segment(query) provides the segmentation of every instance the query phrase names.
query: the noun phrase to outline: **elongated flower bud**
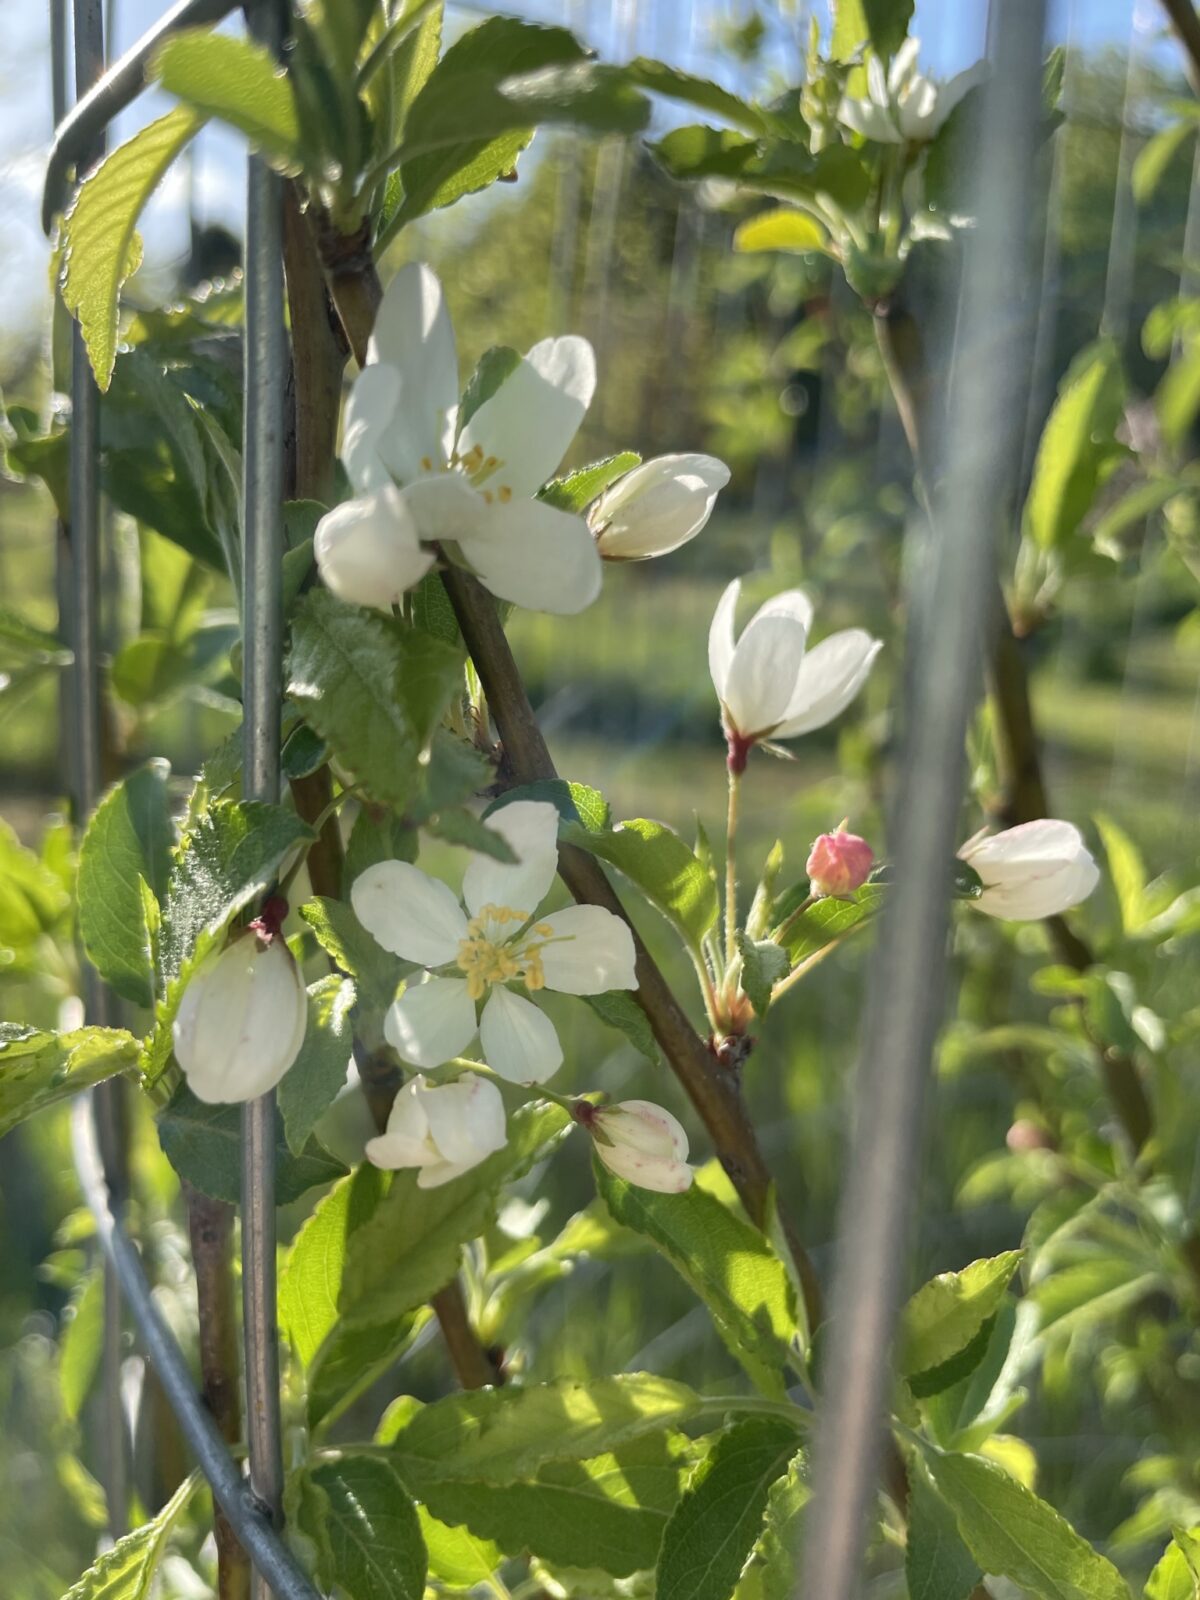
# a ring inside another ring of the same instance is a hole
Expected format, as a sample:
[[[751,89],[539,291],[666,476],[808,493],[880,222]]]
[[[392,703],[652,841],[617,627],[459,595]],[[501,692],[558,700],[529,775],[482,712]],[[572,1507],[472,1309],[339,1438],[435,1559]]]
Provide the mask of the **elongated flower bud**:
[[[301,974],[281,935],[252,927],[235,936],[220,953],[203,963],[186,987],[173,1026],[174,1052],[192,1091],[205,1104],[246,1102],[275,1087],[294,1063],[304,1040],[307,1020],[307,995]]]
[[[821,897],[849,895],[862,886],[867,880],[874,861],[872,849],[862,837],[840,830],[820,835],[813,843],[806,865],[812,895]]]
[[[971,904],[988,915],[1007,920],[1035,920],[1059,914],[1082,902],[1093,892],[1099,880],[1099,869],[1075,826],[1059,819],[1038,819],[990,836],[980,836],[964,845],[958,854],[977,872],[984,890]]]
[[[598,550],[605,560],[643,560],[671,552],[695,536],[709,520],[718,492],[729,482],[729,468],[717,458],[700,454],[677,454],[655,458],[636,467],[607,488],[588,512],[588,523],[596,537]]]
[[[639,1187],[663,1193],[681,1193],[690,1187],[693,1177],[692,1169],[687,1165],[688,1141],[685,1130],[672,1114],[655,1104],[640,1100],[630,1100],[610,1107],[592,1108],[581,1118],[593,1138],[597,1155],[607,1168],[618,1176]]]

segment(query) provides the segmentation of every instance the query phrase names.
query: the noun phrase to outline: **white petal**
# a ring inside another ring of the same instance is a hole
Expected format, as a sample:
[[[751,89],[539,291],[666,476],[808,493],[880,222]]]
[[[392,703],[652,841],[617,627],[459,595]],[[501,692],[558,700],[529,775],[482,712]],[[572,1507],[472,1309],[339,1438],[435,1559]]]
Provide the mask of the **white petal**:
[[[492,594],[528,609],[571,615],[584,609],[599,596],[602,578],[602,562],[589,528],[580,517],[535,500],[518,500],[492,504],[458,540],[463,556]]]
[[[475,1007],[468,995],[465,979],[432,977],[423,982],[411,982],[400,997],[393,1002],[385,1017],[384,1036],[404,1061],[420,1067],[434,1068],[461,1055],[476,1033]]]
[[[875,142],[899,144],[903,142],[903,137],[894,123],[888,111],[870,101],[845,97],[840,104],[837,118],[848,128]]]
[[[447,471],[435,477],[424,478],[405,487],[400,493],[406,509],[412,518],[421,540],[429,544],[447,541],[457,541],[472,534],[477,524],[486,517],[489,508],[463,475],[456,471]]]
[[[458,372],[453,330],[437,276],[424,263],[410,263],[395,275],[384,294],[368,350],[368,362],[392,367],[401,378],[390,425],[377,447],[382,458],[403,482],[439,468],[448,458],[458,394]]]
[[[709,520],[718,492],[729,482],[729,468],[715,457],[697,454],[675,454],[656,458],[633,469],[604,492],[588,513],[588,523],[597,533],[599,550],[605,559],[639,560],[671,552],[696,535]]]
[[[507,486],[515,499],[529,498],[555,472],[581,424],[595,389],[595,360],[590,342],[574,335],[538,342],[490,398],[479,407],[460,434],[457,451],[464,457],[478,446],[484,460],[495,458],[498,464],[484,485],[494,491]]]
[[[937,127],[941,127],[967,94],[986,79],[988,70],[987,62],[982,60],[955,75],[939,86],[937,94]]]
[[[1079,830],[1071,823],[1058,819],[1039,819],[1015,826],[994,835],[984,835],[961,852],[963,858],[975,865],[979,863],[990,865],[1005,863],[1018,864],[1037,861],[1069,860],[1086,848]]]
[[[210,1104],[245,1102],[275,1087],[294,1063],[304,1039],[307,1022],[307,997],[300,972],[281,936],[265,945],[252,933],[238,935],[216,956],[203,963],[185,989],[172,1029],[174,1053],[196,1098]]]
[[[782,616],[790,618],[801,626],[807,634],[811,630],[813,619],[813,604],[805,592],[800,590],[788,590],[780,593],[765,602],[756,613],[756,618],[770,616]]]
[[[771,732],[783,717],[789,705],[805,653],[807,631],[796,618],[785,615],[760,615],[754,617],[737,642],[726,685],[724,700],[730,722],[737,731],[747,737]]]
[[[361,371],[352,386],[345,413],[342,447],[342,458],[352,485],[360,495],[393,481],[380,453],[381,444],[391,428],[400,396],[401,378],[396,369],[386,366],[368,366]]]
[[[898,118],[900,130],[908,141],[930,140],[943,119],[939,106],[937,85],[932,81],[920,75],[914,75],[898,104]]]
[[[979,874],[985,892],[972,904],[987,914],[1013,920],[1035,920],[1065,911],[1090,896],[1099,880],[1099,869],[1075,827],[1058,819],[1040,819],[969,844],[960,853]]]
[[[557,1071],[563,1060],[562,1050],[554,1027],[549,1018],[530,1001],[503,988],[495,987],[483,1009],[479,1030],[483,1056],[491,1069],[509,1081],[528,1085],[545,1082]]]
[[[715,610],[710,626],[708,642],[708,655],[710,675],[718,697],[723,703],[735,648],[734,624],[737,605],[740,594],[741,579],[734,579],[725,589]]]
[[[889,92],[887,79],[882,62],[876,54],[872,53],[867,62],[867,78],[868,90],[872,103],[886,107],[889,103]]]
[[[415,523],[399,491],[389,482],[378,491],[343,503],[321,517],[314,538],[314,554],[324,583],[335,595],[348,602],[389,612],[432,566],[434,557],[421,547]]]
[[[374,864],[356,879],[351,890],[351,904],[358,919],[384,949],[423,966],[435,967],[453,961],[467,932],[466,919],[454,893],[443,883],[431,877],[410,863],[391,860]]]
[[[487,825],[508,843],[517,858],[514,864],[502,863],[482,854],[473,854],[463,877],[463,899],[473,917],[487,905],[503,906],[532,916],[549,891],[557,869],[558,810],[548,802],[521,800],[499,808],[487,820]]]
[[[841,713],[861,690],[882,644],[862,630],[850,629],[833,634],[810,650],[802,663],[784,718],[775,729],[774,738],[791,739],[825,725]]]
[[[506,1144],[506,1120],[503,1099],[495,1084],[475,1073],[468,1073],[454,1082],[428,1091],[425,1097],[425,1110],[428,1117],[430,1137],[444,1159],[466,1170]]]
[[[420,1167],[438,1158],[429,1140],[429,1122],[426,1114],[424,1094],[426,1080],[419,1073],[397,1093],[390,1112],[385,1132],[366,1143],[365,1152],[374,1165],[390,1170],[408,1167]]]
[[[547,988],[576,995],[602,994],[612,989],[636,989],[634,941],[629,926],[619,917],[600,907],[580,905],[567,908],[543,920],[552,929],[548,937],[552,940],[542,951],[542,965]]]
[[[892,95],[897,94],[915,70],[919,54],[920,42],[918,38],[909,35],[901,45],[894,56],[888,72],[888,88]]]

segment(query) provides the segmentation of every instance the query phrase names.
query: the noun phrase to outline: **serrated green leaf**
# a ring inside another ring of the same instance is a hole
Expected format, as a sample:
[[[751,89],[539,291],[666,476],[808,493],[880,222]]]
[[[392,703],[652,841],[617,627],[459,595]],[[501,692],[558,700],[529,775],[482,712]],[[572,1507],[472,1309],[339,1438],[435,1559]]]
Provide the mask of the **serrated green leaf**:
[[[870,41],[877,54],[886,59],[894,55],[905,40],[914,11],[914,0],[859,0],[862,6]]]
[[[337,1325],[348,1238],[374,1214],[387,1187],[383,1172],[365,1162],[323,1196],[290,1245],[279,1279],[279,1321],[304,1367],[308,1367]]]
[[[412,620],[415,627],[446,643],[461,648],[461,636],[453,609],[440,574],[435,571],[427,574],[409,595],[409,601]]]
[[[422,820],[427,831],[446,842],[487,856],[501,862],[510,863],[515,859],[510,845],[495,830],[489,829],[479,816],[462,806],[435,810]]]
[[[119,1540],[102,1554],[65,1596],[63,1600],[149,1600],[157,1567],[171,1530],[200,1481],[199,1473],[194,1473],[185,1480],[156,1516]]]
[[[241,1199],[241,1104],[205,1105],[185,1087],[180,1088],[157,1120],[161,1148],[179,1176],[210,1197],[236,1205]],[[275,1202],[278,1207],[289,1204],[314,1187],[326,1185],[345,1175],[348,1169],[312,1136],[299,1155],[293,1155],[286,1142],[281,1115],[275,1110],[275,1145],[276,1155]]]
[[[524,1106],[509,1118],[507,1145],[458,1178],[433,1189],[418,1188],[416,1171],[397,1171],[388,1192],[368,1220],[350,1235],[339,1310],[347,1325],[360,1326],[398,1317],[424,1303],[455,1275],[463,1245],[482,1234],[493,1220],[500,1186],[518,1178],[536,1161],[548,1154],[572,1126],[567,1112],[555,1105]]]
[[[1174,1528],[1172,1541],[1150,1574],[1144,1590],[1144,1600],[1200,1600],[1200,1525],[1189,1530]]]
[[[199,28],[180,30],[159,47],[150,63],[149,75],[206,117],[217,117],[243,132],[264,155],[294,170],[300,162],[301,130],[292,86],[268,50],[252,40]]]
[[[346,1452],[334,1460],[307,1467],[306,1476],[318,1495],[302,1495],[298,1501],[301,1530],[317,1544],[317,1578],[328,1589],[335,1585],[353,1600],[422,1600],[427,1570],[426,1554],[416,1510],[393,1466],[383,1457]]]
[[[1122,414],[1125,389],[1119,354],[1111,340],[1101,339],[1077,354],[1063,380],[1040,441],[1024,513],[1025,532],[1042,550],[1061,549],[1077,531],[1094,498],[1103,466],[1115,449],[1115,431]]]
[[[89,1026],[59,1035],[10,1023],[0,1023],[0,1136],[32,1114],[137,1065],[142,1050],[137,1040],[123,1030]]]
[[[646,1435],[675,1429],[695,1414],[702,1404],[699,1395],[682,1384],[650,1374],[633,1373],[584,1381],[562,1380],[520,1388],[499,1388],[452,1395],[420,1408],[395,1435],[391,1450],[398,1470],[414,1493],[422,1498],[426,1485],[455,1482],[503,1485],[526,1481],[552,1462],[586,1461]]]
[[[555,507],[578,515],[608,487],[640,464],[642,457],[634,451],[624,451],[585,466],[563,476],[549,481],[537,494],[537,498]]]
[[[578,845],[618,868],[680,931],[693,949],[698,949],[706,933],[715,925],[719,912],[718,897],[710,876],[689,846],[667,825],[647,819],[635,819],[617,824],[612,830],[594,831],[577,824],[563,824],[560,836],[567,842]]]
[[[1024,1254],[1019,1250],[977,1260],[959,1272],[940,1273],[915,1293],[902,1313],[898,1346],[898,1367],[902,1374],[910,1377],[942,1366],[972,1343],[999,1308]]]
[[[983,1576],[979,1566],[960,1538],[954,1513],[935,1491],[922,1462],[918,1459],[913,1462],[909,1476],[908,1531],[906,1545],[905,1571],[909,1600],[969,1600]]]
[[[578,822],[591,832],[600,832],[609,826],[611,812],[607,801],[600,791],[585,785],[560,779],[547,779],[506,790],[485,812],[485,817],[490,817],[506,805],[518,800],[546,801],[554,805],[565,822]]]
[[[762,1529],[736,1592],[737,1600],[794,1600],[806,1509],[811,1495],[803,1455],[796,1454],[784,1475],[776,1479],[769,1491]]]
[[[458,426],[461,432],[480,407],[495,394],[521,363],[522,358],[519,352],[507,346],[494,346],[484,351],[464,391],[458,414]]]
[[[584,997],[588,1005],[603,1022],[620,1030],[647,1060],[656,1063],[661,1059],[656,1039],[645,1012],[629,991],[615,990],[603,994]]]
[[[665,1531],[656,1572],[656,1600],[689,1600],[702,1594],[706,1600],[728,1600],[759,1537],[771,1487],[785,1472],[800,1443],[798,1430],[783,1418],[755,1417],[736,1422],[719,1434],[689,1479],[682,1498]]]
[[[422,1477],[422,1494],[429,1511],[444,1523],[465,1526],[511,1558],[529,1554],[556,1564],[591,1567],[621,1577],[654,1565],[666,1526],[692,1462],[693,1447],[686,1436],[665,1429],[633,1440],[608,1453],[580,1461],[547,1462],[529,1482],[498,1485],[485,1482],[435,1482],[430,1473]]]
[[[287,1146],[294,1155],[299,1155],[320,1118],[330,1106],[346,1082],[352,1047],[351,1011],[357,998],[354,981],[331,975],[308,986],[308,1014],[306,1032],[298,1056],[277,1088],[277,1102],[284,1125]]]
[[[597,1186],[615,1220],[652,1240],[705,1303],[727,1348],[765,1394],[782,1399],[786,1391],[784,1375],[797,1331],[794,1295],[787,1271],[764,1236],[696,1183],[682,1194],[667,1195],[636,1187],[618,1178],[595,1161]]]
[[[778,944],[771,940],[752,940],[743,933],[739,935],[739,948],[742,959],[741,985],[760,1019],[765,1016],[770,1006],[773,986],[791,969],[788,953]]]
[[[793,965],[799,964],[847,934],[881,910],[888,892],[887,885],[870,883],[846,897],[825,896],[806,908],[779,941],[784,946]],[[777,927],[786,919],[788,908],[786,899],[775,908]]]
[[[167,788],[168,765],[162,761],[150,761],[109,790],[88,822],[80,848],[78,887],[80,936],[90,960],[108,983],[123,997],[145,1007],[153,1006],[155,988],[154,949],[140,885],[145,884],[156,901],[166,896],[174,834]]]
[[[424,1506],[418,1505],[417,1509],[428,1557],[430,1577],[443,1587],[456,1591],[470,1590],[491,1580],[503,1561],[503,1552],[491,1541],[480,1539],[464,1526],[450,1526],[434,1517]]]
[[[138,217],[172,161],[203,124],[204,117],[182,106],[142,129],[103,160],[80,184],[72,207],[63,220],[60,245],[63,303],[78,320],[99,389],[108,390],[116,357],[119,292],[136,259],[132,253]]]
[[[953,1510],[961,1539],[984,1572],[1008,1578],[1040,1600],[1129,1600],[1129,1587],[1111,1563],[1097,1553],[1055,1510],[998,1467],[980,1457],[941,1452],[925,1444],[925,1462],[938,1495]]]
[[[631,80],[645,89],[672,99],[684,101],[702,111],[712,113],[753,134],[768,132],[768,119],[761,110],[710,80],[701,78],[663,62],[640,56],[629,63],[626,70]]]
[[[105,1278],[102,1268],[94,1268],[84,1277],[71,1301],[71,1312],[59,1343],[59,1383],[64,1412],[73,1420],[78,1420],[98,1368],[103,1345],[104,1329]]]

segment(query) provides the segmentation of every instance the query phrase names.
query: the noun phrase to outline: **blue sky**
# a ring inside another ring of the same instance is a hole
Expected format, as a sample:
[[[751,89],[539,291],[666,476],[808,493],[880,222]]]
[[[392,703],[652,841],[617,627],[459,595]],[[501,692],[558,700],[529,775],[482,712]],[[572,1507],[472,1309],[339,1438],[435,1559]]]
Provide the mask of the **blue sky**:
[[[28,0],[6,6],[4,59],[0,61],[0,220],[6,247],[0,254],[0,374],[5,366],[5,342],[28,339],[45,312],[47,249],[38,224],[41,179],[51,128],[47,0]],[[640,53],[657,55],[736,86],[739,68],[716,47],[717,22],[750,11],[744,0],[513,0],[499,6],[541,20],[567,23],[612,60]],[[191,167],[177,166],[153,204],[144,228],[147,272],[168,268],[186,249],[189,188],[199,217],[240,226],[242,149],[237,135],[210,126],[196,143]],[[1143,47],[1170,59],[1175,45],[1164,37],[1158,0],[1050,0],[1050,36],[1055,41],[1069,37],[1082,47],[1127,46],[1135,25]],[[983,49],[987,0],[917,0],[914,32],[922,39],[922,64],[940,75],[950,73],[978,58]],[[167,0],[113,0],[115,23],[110,49],[119,54],[160,14]],[[168,108],[166,96],[148,92],[114,129],[118,140]],[[460,27],[491,8],[473,3],[448,8]],[[777,8],[799,18],[808,8],[794,0]],[[811,0],[824,17],[829,0]]]

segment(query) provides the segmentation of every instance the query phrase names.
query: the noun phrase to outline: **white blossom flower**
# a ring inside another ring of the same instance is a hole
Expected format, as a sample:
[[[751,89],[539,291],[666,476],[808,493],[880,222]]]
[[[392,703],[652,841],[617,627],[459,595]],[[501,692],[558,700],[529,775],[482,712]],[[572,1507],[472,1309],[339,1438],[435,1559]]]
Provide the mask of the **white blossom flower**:
[[[547,802],[515,801],[497,811],[487,824],[511,845],[517,863],[504,865],[484,854],[473,854],[462,883],[465,911],[449,887],[409,863],[392,860],[374,865],[355,880],[350,901],[360,921],[384,948],[427,969],[424,982],[412,979],[386,1015],[385,1036],[404,1061],[429,1069],[461,1055],[478,1032],[485,1062],[506,1080],[528,1084],[544,1082],[562,1065],[562,1051],[553,1023],[526,995],[544,988],[577,996],[636,987],[633,939],[627,923],[601,907],[574,906],[537,918],[537,909],[550,890],[557,868],[557,810]]]
[[[477,1074],[465,1074],[455,1082],[431,1087],[420,1073],[402,1087],[393,1104],[385,1133],[366,1142],[366,1155],[373,1164],[384,1169],[419,1168],[417,1187],[427,1189],[437,1187],[473,1168],[506,1144],[506,1121],[503,1100],[495,1085]]]
[[[758,742],[790,739],[824,726],[842,712],[859,692],[882,645],[862,629],[837,631],[810,650],[806,646],[812,621],[812,604],[800,590],[785,591],[763,604],[735,642],[734,624],[741,580],[734,580],[726,589],[713,615],[708,644],[710,674],[722,707],[722,718],[730,748],[730,761],[740,771],[750,746]]]
[[[366,361],[347,403],[342,456],[356,495],[375,499],[337,508],[321,520],[314,546],[323,581],[341,597],[388,611],[395,596],[422,576],[413,545],[431,560],[433,548],[473,571],[496,596],[533,609],[570,613],[587,607],[600,592],[601,562],[584,519],[532,498],[558,467],[586,412],[596,385],[592,345],[575,335],[535,343],[466,419],[460,412],[456,346],[440,283],[429,267],[416,262],[400,269],[382,298]]]
[[[235,936],[220,953],[203,962],[186,986],[172,1028],[175,1056],[195,1097],[208,1104],[245,1102],[273,1089],[292,1066],[304,1040],[307,1023],[307,996],[302,976],[281,934],[261,932],[252,926]]]
[[[667,554],[693,538],[709,520],[718,492],[729,482],[729,468],[718,459],[708,455],[684,453],[661,456],[638,465],[607,488],[588,510],[587,519],[602,557],[607,560],[634,561]]]
[[[689,1147],[685,1130],[672,1114],[655,1104],[640,1100],[632,1100],[594,1110],[583,1122],[594,1139],[596,1153],[605,1166],[618,1176],[639,1187],[663,1193],[681,1193],[690,1187],[694,1175],[687,1163]]]
[[[845,126],[873,141],[894,144],[931,142],[967,93],[982,80],[986,63],[980,62],[941,83],[918,72],[919,39],[908,38],[898,51],[886,72],[880,59],[872,54],[867,65],[868,95],[864,100],[847,96],[842,99],[837,116]]]
[[[1082,902],[1093,892],[1099,880],[1099,868],[1074,825],[1058,819],[1042,819],[1022,824],[994,835],[980,834],[963,846],[958,855],[976,871],[983,885],[983,893],[970,903],[990,916],[1008,920],[1037,920],[1059,914]]]

